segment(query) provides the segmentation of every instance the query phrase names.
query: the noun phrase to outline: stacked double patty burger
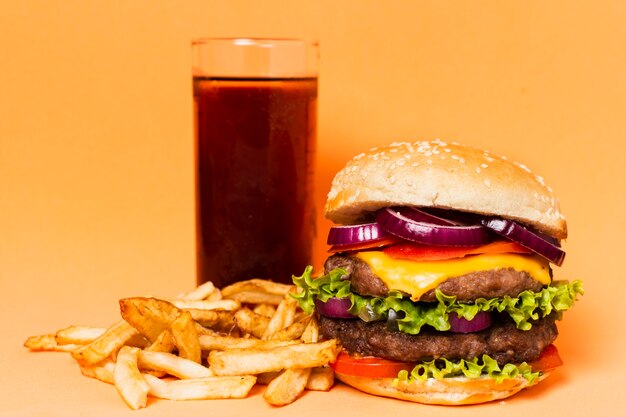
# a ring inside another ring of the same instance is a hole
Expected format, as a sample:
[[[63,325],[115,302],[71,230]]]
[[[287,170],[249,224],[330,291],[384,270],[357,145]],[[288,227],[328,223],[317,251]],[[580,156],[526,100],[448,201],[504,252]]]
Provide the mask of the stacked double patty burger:
[[[324,214],[340,226],[332,227],[328,239],[333,254],[325,262],[325,275],[313,279],[310,268],[293,281],[302,289],[297,298],[305,311],[316,309],[320,316],[320,332],[324,338],[338,338],[344,347],[334,365],[337,379],[371,394],[425,403],[442,404],[474,404],[504,398],[540,381],[562,363],[553,344],[558,332],[555,323],[583,291],[581,282],[553,282],[551,265],[561,266],[565,255],[559,244],[567,235],[566,223],[551,189],[525,167],[488,152],[440,141],[394,144],[359,155],[335,176]]]

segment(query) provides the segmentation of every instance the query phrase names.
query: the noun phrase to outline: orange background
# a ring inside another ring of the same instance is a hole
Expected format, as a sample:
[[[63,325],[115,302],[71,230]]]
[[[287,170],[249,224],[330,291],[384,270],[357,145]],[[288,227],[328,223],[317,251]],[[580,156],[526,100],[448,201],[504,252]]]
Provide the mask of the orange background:
[[[247,400],[178,403],[153,400],[143,414],[283,415],[428,413],[432,416],[469,414],[514,416],[536,411],[546,415],[615,415],[624,410],[621,398],[626,383],[624,315],[621,307],[626,289],[623,262],[626,120],[626,3],[619,1],[379,1],[371,0],[269,1],[5,1],[0,8],[0,314],[2,338],[0,357],[0,415],[131,415],[112,387],[81,376],[73,361],[64,354],[31,354],[21,347],[26,336],[74,324],[107,325],[118,319],[117,298],[135,295],[171,296],[194,286],[193,159],[190,40],[200,36],[304,37],[321,41],[317,191],[320,210],[332,176],[353,154],[391,141],[442,138],[485,148],[525,163],[547,180],[560,197],[570,228],[566,263],[555,271],[557,278],[584,278],[587,293],[560,325],[559,347],[566,366],[540,386],[501,403],[465,408],[428,407],[366,396],[339,385],[330,393],[309,393],[288,408],[270,409],[257,391]],[[320,220],[315,264],[321,264],[328,223]]]

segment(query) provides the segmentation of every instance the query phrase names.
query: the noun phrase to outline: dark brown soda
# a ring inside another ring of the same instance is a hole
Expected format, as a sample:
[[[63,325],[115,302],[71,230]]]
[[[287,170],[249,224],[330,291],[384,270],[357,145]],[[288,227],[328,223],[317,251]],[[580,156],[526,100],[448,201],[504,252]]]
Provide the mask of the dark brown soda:
[[[317,78],[267,79],[239,79],[194,77],[194,94],[196,139],[196,200],[197,278],[198,284],[210,280],[220,288],[237,281],[253,278],[264,278],[290,284],[292,274],[300,274],[311,261],[313,239],[315,231],[315,214],[313,194],[313,171],[316,131]]]

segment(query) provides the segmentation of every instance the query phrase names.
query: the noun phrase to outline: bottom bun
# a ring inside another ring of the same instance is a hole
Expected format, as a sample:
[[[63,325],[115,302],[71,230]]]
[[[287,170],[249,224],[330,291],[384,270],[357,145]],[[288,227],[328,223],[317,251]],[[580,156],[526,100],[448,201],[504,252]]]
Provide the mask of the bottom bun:
[[[336,377],[343,382],[357,389],[370,394],[427,404],[454,405],[462,405],[477,404],[506,398],[513,395],[524,388],[534,385],[545,378],[549,373],[545,373],[532,383],[520,376],[499,383],[487,376],[474,379],[459,377],[446,378],[441,380],[430,378],[424,381],[406,382],[399,382],[394,386],[394,378],[374,378],[360,377],[343,374],[335,373]]]

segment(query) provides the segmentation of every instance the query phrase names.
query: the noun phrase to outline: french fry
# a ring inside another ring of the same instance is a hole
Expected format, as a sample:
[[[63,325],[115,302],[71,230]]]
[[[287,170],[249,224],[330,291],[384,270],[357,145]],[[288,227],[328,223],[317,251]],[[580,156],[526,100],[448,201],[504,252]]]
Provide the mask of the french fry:
[[[257,384],[266,385],[267,385],[275,378],[281,373],[277,371],[274,372],[267,372],[261,373],[257,375]]]
[[[277,331],[269,336],[268,340],[290,340],[299,339],[302,335],[306,328],[308,324],[308,320],[296,322],[282,329]]]
[[[259,314],[270,318],[275,314],[276,308],[274,305],[266,303],[261,303],[257,305],[256,305],[253,310],[256,314]]]
[[[321,391],[327,391],[331,389],[334,384],[334,372],[332,368],[328,367],[318,367],[312,368],[306,385],[306,389],[310,390]]]
[[[280,330],[287,327],[293,323],[295,316],[297,305],[297,301],[288,294],[285,294],[282,301],[278,306],[274,315],[270,320],[261,339],[268,339],[275,333]]]
[[[259,304],[278,305],[282,300],[283,296],[279,294],[272,294],[264,292],[258,291],[243,291],[235,293],[228,296],[228,299],[236,301],[242,304]]]
[[[311,372],[311,368],[306,368],[302,369],[286,369],[283,371],[269,383],[263,395],[265,401],[272,405],[279,406],[287,405],[293,402],[301,395],[305,388]]]
[[[251,338],[241,338],[226,336],[200,335],[199,338],[199,342],[202,350],[206,351],[236,349],[258,349],[263,350],[272,349],[276,347],[302,343],[298,340],[262,340]]]
[[[32,336],[28,337],[23,346],[33,351],[48,351],[71,352],[81,347],[83,345],[71,344],[57,344],[56,338],[54,334],[45,334],[41,335]]]
[[[252,376],[210,377],[201,378],[169,381],[161,380],[150,375],[144,374],[144,378],[150,388],[150,394],[156,397],[171,400],[191,400],[214,399],[239,398],[245,398],[256,381],[256,377]]]
[[[236,328],[235,313],[234,311],[216,310],[189,309],[185,311],[189,312],[194,320],[203,326],[212,329],[223,332],[230,333]]]
[[[294,285],[282,284],[267,280],[257,279],[251,279],[249,280],[237,282],[226,287],[221,290],[222,296],[225,298],[229,298],[234,294],[248,291],[253,292],[257,292],[278,295],[282,297],[294,287]]]
[[[121,314],[125,321],[146,337],[150,342],[154,342],[164,330],[170,330],[172,322],[181,314],[181,310],[177,307],[167,301],[155,298],[137,297],[121,299],[119,302]]]
[[[193,320],[190,313],[186,311],[182,311],[178,317],[171,323],[171,331],[177,348],[181,357],[199,363],[201,362],[201,350],[198,338],[198,334]]]
[[[303,332],[300,337],[305,343],[309,343],[318,342],[319,338],[319,327],[317,317],[314,315],[310,317],[308,323],[307,321],[307,326]]]
[[[154,352],[172,352],[176,346],[174,338],[170,330],[164,330],[151,345],[145,348],[145,351]]]
[[[106,330],[106,328],[83,326],[69,326],[69,327],[56,331],[55,338],[57,344],[62,345],[72,344],[83,345],[90,343],[103,334]]]
[[[235,314],[235,319],[237,327],[245,334],[249,334],[257,338],[261,338],[265,332],[270,321],[270,318],[255,313],[247,307],[239,309]]]
[[[150,370],[163,371],[171,375],[182,379],[208,377],[213,375],[210,369],[196,362],[182,358],[171,353],[144,351],[139,352],[138,359],[138,365],[141,370]]]
[[[116,364],[111,359],[107,359],[95,365],[82,364],[78,364],[82,375],[102,381],[110,384],[114,384],[114,375]]]
[[[207,299],[211,301],[217,300],[221,299],[221,291],[215,287],[211,281],[207,281],[190,292],[182,295],[177,298],[184,300],[202,300]]]
[[[211,310],[223,310],[232,311],[237,310],[241,307],[241,303],[238,301],[230,299],[221,299],[213,301],[201,300],[172,300],[171,303],[180,309],[188,309]]]
[[[118,354],[114,374],[114,382],[117,389],[123,399],[130,408],[135,410],[146,406],[148,392],[151,389],[144,379],[138,368],[137,361],[140,350],[134,347],[125,346],[120,349]]]
[[[223,351],[211,351],[208,358],[210,367],[216,375],[252,375],[267,372],[279,371],[283,369],[302,368],[311,368],[327,364],[335,359],[340,349],[336,339],[321,342],[290,345],[267,350],[253,349],[235,349]]]
[[[137,330],[124,321],[120,321],[110,327],[100,336],[89,344],[81,346],[72,352],[72,356],[81,364],[96,364],[119,350],[130,339],[137,335]]]

